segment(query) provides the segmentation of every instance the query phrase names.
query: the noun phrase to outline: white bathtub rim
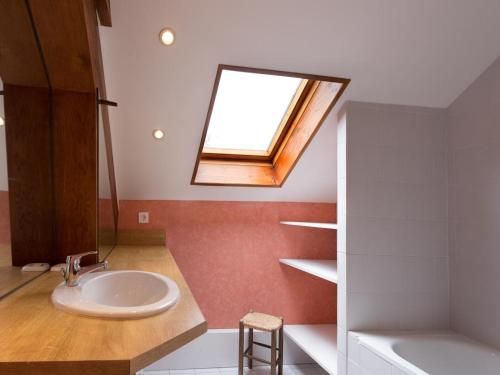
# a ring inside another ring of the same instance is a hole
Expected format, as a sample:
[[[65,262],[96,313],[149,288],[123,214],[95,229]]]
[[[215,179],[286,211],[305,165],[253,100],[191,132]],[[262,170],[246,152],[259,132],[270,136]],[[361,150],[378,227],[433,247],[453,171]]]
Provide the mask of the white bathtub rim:
[[[490,349],[491,347],[450,330],[414,330],[410,331],[350,331],[350,333],[355,334],[358,344],[375,353],[390,364],[407,373],[418,375],[430,375],[406,359],[400,356],[394,351],[393,346],[396,340],[407,338],[410,336],[422,336],[426,337],[433,336],[445,337],[447,336],[456,340],[465,341],[475,345]]]
[[[375,353],[392,365],[405,372],[409,372],[416,375],[430,375],[425,372],[410,362],[400,356],[393,350],[392,345],[395,339],[406,337],[413,335],[433,334],[439,333],[435,331],[351,331],[351,333],[355,335],[359,345]],[[451,331],[442,331],[438,334],[455,334]]]

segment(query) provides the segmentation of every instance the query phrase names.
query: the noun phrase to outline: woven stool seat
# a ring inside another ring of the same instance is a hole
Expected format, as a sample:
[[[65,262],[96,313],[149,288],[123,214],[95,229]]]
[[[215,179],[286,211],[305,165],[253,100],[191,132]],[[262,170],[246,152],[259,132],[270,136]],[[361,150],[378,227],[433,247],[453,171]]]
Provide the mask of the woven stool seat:
[[[244,326],[248,328],[253,328],[258,330],[271,332],[271,331],[280,329],[282,325],[282,319],[274,316],[262,313],[254,312],[250,312],[243,317],[242,321]]]

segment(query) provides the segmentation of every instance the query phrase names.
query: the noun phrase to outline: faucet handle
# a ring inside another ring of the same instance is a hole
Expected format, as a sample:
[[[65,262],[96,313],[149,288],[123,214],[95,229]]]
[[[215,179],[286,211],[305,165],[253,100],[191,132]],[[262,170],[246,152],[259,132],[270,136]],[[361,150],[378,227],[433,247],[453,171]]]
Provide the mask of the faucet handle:
[[[91,251],[87,252],[77,254],[69,255],[68,255],[66,259],[66,272],[69,272],[71,268],[72,269],[77,272],[80,268],[80,262],[81,258],[82,258],[89,255],[96,255],[99,253],[96,251]]]
[[[87,252],[77,254],[69,255],[68,255],[66,259],[66,263],[72,263],[76,261],[78,261],[82,258],[89,255],[96,255],[99,253],[96,251],[91,251]]]

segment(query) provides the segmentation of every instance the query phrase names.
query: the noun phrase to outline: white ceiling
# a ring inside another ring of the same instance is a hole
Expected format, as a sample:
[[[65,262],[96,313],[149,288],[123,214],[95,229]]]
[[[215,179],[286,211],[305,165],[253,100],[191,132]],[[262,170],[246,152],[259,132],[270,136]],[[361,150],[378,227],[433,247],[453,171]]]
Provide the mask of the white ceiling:
[[[218,63],[347,77],[353,80],[344,98],[363,101],[437,107],[446,107],[500,54],[500,0],[251,0],[112,0],[113,28],[101,28],[101,34],[109,98],[118,102],[120,107],[111,110],[111,115],[119,194],[122,199],[196,199],[237,200],[336,201],[336,142],[334,116],[330,116],[282,188],[194,187],[190,182]],[[165,26],[172,26],[178,35],[175,45],[167,48],[158,42],[158,32]],[[155,141],[150,134],[156,127],[166,130],[166,138],[161,142]]]

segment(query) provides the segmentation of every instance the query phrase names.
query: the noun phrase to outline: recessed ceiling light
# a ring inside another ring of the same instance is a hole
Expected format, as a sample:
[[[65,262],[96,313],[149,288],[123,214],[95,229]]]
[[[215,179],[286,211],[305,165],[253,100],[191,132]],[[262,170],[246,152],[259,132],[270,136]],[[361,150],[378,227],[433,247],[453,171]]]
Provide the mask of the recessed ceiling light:
[[[159,129],[155,129],[154,131],[153,129],[153,137],[158,140],[160,140],[164,138],[164,134],[165,135],[163,130]]]
[[[168,27],[166,27],[161,30],[159,35],[161,43],[167,46],[174,44],[175,40],[175,34],[174,30]]]
[[[3,116],[0,116],[0,126],[4,126],[5,125],[5,121]]]

